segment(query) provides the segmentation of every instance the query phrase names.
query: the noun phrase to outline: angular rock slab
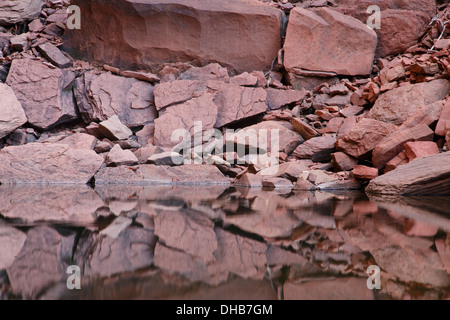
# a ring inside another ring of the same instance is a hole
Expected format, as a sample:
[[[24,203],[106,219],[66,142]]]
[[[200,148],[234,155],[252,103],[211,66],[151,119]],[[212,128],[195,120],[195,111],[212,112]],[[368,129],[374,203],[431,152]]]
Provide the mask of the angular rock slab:
[[[380,28],[375,30],[378,36],[378,43],[376,53],[376,57],[381,57],[395,54],[402,53],[412,46],[416,44],[422,35],[431,19],[436,13],[436,0],[411,0],[407,1],[389,0],[339,0],[336,10],[342,13],[356,18],[365,24],[374,12],[367,12],[368,7],[372,5],[377,5],[381,11],[381,24]]]
[[[176,167],[149,165],[141,165],[133,167],[106,167],[99,170],[95,177],[95,185],[116,184],[127,184],[150,185],[199,185],[222,184],[229,184],[230,182],[219,170],[216,166],[210,165],[199,165],[194,164],[190,165],[184,165]]]
[[[367,117],[373,119],[398,125],[400,125],[413,115],[423,107],[445,98],[450,90],[450,81],[442,79],[427,82],[408,85],[396,88],[380,95],[372,109],[368,112]]]
[[[13,186],[5,185],[0,187],[0,214],[6,218],[18,220],[26,224],[33,224],[41,222],[48,222],[67,223],[73,225],[90,225],[94,223],[96,219],[96,210],[104,205],[103,201],[91,187],[85,185],[69,186],[48,187],[34,186]]]
[[[39,61],[28,59],[16,59],[13,62],[6,82],[14,91],[24,110],[30,124],[44,130],[51,128],[63,123],[75,120],[78,118],[72,90],[75,77],[75,73],[71,71],[52,68]]]
[[[396,126],[391,124],[371,119],[364,118],[352,127],[348,134],[338,140],[336,144],[337,150],[342,150],[347,154],[356,158],[361,156],[374,149],[382,140],[396,129]]]
[[[217,62],[237,72],[269,69],[281,46],[281,31],[285,16],[282,11],[256,1],[224,0],[146,0],[115,0],[105,1],[75,0],[70,3],[79,6],[83,15],[83,26],[81,30],[66,30],[65,45],[72,55],[90,60],[113,65],[121,68],[159,66],[166,62],[189,61],[201,66],[211,62]],[[220,34],[220,40],[216,39]]]
[[[207,130],[213,129],[217,120],[218,108],[214,103],[212,94],[205,94],[200,97],[192,99],[184,103],[167,108],[155,121],[154,143],[158,146],[165,147],[172,147],[176,146],[180,143],[189,147],[191,146],[191,139],[197,132],[201,133]],[[200,130],[196,130],[196,124],[201,122]],[[202,137],[199,137],[201,142]]]
[[[96,173],[104,161],[102,156],[98,155],[92,150],[72,149],[68,144],[34,143],[30,143],[22,146],[13,146],[4,148],[0,152],[0,182],[3,184],[86,184]]]
[[[450,195],[450,152],[446,152],[440,154],[417,158],[407,164],[401,166],[396,169],[374,179],[370,183],[366,189],[367,193],[378,195]]]
[[[26,117],[23,109],[20,103],[17,99],[13,91],[9,86],[4,84],[0,82],[0,98],[1,96],[0,105],[0,139],[6,136],[22,125],[28,121]]]
[[[257,148],[258,150],[270,152],[274,155],[278,152],[283,152],[289,155],[300,143],[305,142],[301,135],[294,131],[293,127],[290,123],[283,121],[266,121],[250,126],[244,128],[234,133],[227,133],[225,139],[227,150],[228,151],[231,146],[237,145],[237,151],[241,157],[245,145],[250,148],[250,153],[256,153]]]
[[[291,11],[284,47],[285,53],[284,65],[288,71],[295,71],[295,69],[304,69],[314,71],[332,72],[343,75],[368,75],[371,71],[377,43],[377,34],[363,23],[353,17],[347,16],[328,8],[321,8],[308,10],[297,7]]]
[[[44,4],[43,0],[3,0],[0,4],[0,25],[10,25],[23,22],[32,20],[38,17]]]
[[[158,116],[153,102],[154,98],[153,92],[154,88],[150,83],[132,78],[121,77],[107,73],[99,75],[88,72],[76,80],[76,86],[74,91],[80,113],[84,121],[87,123],[106,120],[112,116],[117,115],[122,123],[128,126],[137,126],[145,124],[152,121]]]

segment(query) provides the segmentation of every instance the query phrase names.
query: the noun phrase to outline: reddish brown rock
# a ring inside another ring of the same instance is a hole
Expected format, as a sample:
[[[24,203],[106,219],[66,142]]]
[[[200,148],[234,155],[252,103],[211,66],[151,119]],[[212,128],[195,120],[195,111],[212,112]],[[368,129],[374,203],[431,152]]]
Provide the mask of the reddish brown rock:
[[[267,94],[264,89],[260,88],[244,87],[213,80],[205,82],[194,80],[178,80],[157,85],[155,89],[155,101],[157,109],[161,110],[171,105],[171,109],[177,108],[177,104],[186,103],[195,98],[202,99],[203,94],[207,96],[211,95],[218,110],[217,121],[214,127],[219,127],[265,112],[267,108],[266,103]],[[208,110],[203,110],[204,108],[197,109],[207,113],[211,112]]]
[[[405,152],[409,160],[410,161],[415,160],[413,159],[417,158],[429,155],[437,154],[439,153],[439,149],[435,142],[431,141],[416,141],[414,142],[407,142],[404,146]]]
[[[440,114],[444,107],[444,100],[440,100],[433,103],[420,108],[402,124],[399,128],[399,130],[407,129],[408,128],[412,128],[419,125],[426,125],[430,126],[435,122],[439,120]]]
[[[440,115],[439,120],[436,126],[435,133],[440,136],[445,136],[447,123],[450,123],[450,98],[447,98],[443,109]]]
[[[199,80],[203,81],[212,80],[218,80],[226,82],[230,80],[227,69],[223,67],[217,63],[212,63],[202,67],[193,67],[189,69],[183,73],[178,77],[178,80]]]
[[[349,117],[355,116],[363,112],[364,111],[364,107],[350,105],[340,110],[339,114],[346,118],[351,118]]]
[[[313,190],[315,186],[314,185],[314,184],[307,180],[301,179],[299,179],[294,185],[293,190],[308,191]]]
[[[16,96],[23,108],[30,124],[42,129],[48,129],[63,123],[72,121],[78,118],[72,92],[73,82],[76,74],[71,71],[52,68],[39,61],[28,59],[15,59],[11,66],[6,83],[12,88]]]
[[[132,165],[138,163],[138,160],[136,156],[129,150],[123,150],[117,143],[109,152],[105,159],[105,163],[110,166]]]
[[[73,56],[112,65],[123,69],[157,67],[161,66],[166,62],[193,62],[197,65],[205,65],[210,62],[217,62],[237,72],[269,69],[281,46],[281,28],[285,17],[282,11],[256,1],[220,0],[203,1],[199,0],[178,0],[174,1],[160,0],[149,0],[144,2],[137,0],[112,0],[107,3],[84,0],[75,0],[70,4],[78,5],[83,13],[83,26],[81,30],[66,30],[64,44]],[[115,21],[115,25],[105,28],[111,19]],[[143,24],[142,21],[152,21],[152,24]],[[217,38],[220,34],[220,46]]]
[[[380,141],[396,129],[394,125],[375,120],[365,118],[353,126],[349,133],[337,141],[336,147],[347,154],[357,158],[374,149]]]
[[[20,1],[4,0],[0,5],[0,25],[12,25],[18,23],[23,23],[27,21],[30,21],[38,17],[44,4],[44,0],[26,0]]]
[[[277,152],[282,152],[289,155],[298,145],[304,141],[301,135],[294,131],[292,125],[285,121],[264,121],[262,122],[245,128],[233,134],[226,134],[226,143],[236,145],[236,149],[240,156],[241,156],[246,147],[250,148],[250,154],[256,153],[256,150],[263,150],[274,153]]]
[[[3,217],[16,220],[26,224],[35,224],[44,222],[49,223],[63,223],[83,226],[95,224],[97,209],[104,206],[104,202],[90,186],[84,185],[56,185],[43,187],[39,185],[34,186],[26,185],[6,185],[1,187],[1,195],[0,208]]]
[[[353,169],[352,174],[353,172],[354,177],[359,180],[371,180],[377,177],[378,175],[378,169],[361,165],[356,165]]]
[[[20,103],[17,99],[12,89],[7,85],[0,83],[0,96],[2,97],[0,101],[0,139],[6,136],[22,125],[28,121],[26,117],[23,109]]]
[[[351,131],[353,127],[357,122],[357,120],[355,116],[351,116],[351,117],[344,119],[338,131],[338,138],[341,138],[347,135]]]
[[[67,144],[72,148],[76,149],[80,149],[93,150],[97,144],[98,140],[97,138],[91,135],[83,133],[76,133],[55,142],[62,144]]]
[[[230,79],[230,83],[235,84],[241,86],[251,86],[253,87],[257,85],[258,83],[258,79],[257,77],[253,75],[248,73],[249,72],[245,72],[241,74],[233,77]]]
[[[236,186],[251,187],[262,187],[263,178],[264,177],[249,173],[246,173],[240,178],[235,183]]]
[[[431,19],[436,13],[436,2],[433,0],[411,0],[407,1],[389,0],[377,0],[373,1],[367,0],[338,0],[338,10],[344,13],[356,17],[365,23],[370,15],[367,11],[368,6],[374,4],[378,6],[381,10],[394,9],[409,10],[426,13]]]
[[[368,13],[367,8],[372,5],[377,5],[381,10],[381,24],[380,29],[375,29],[378,36],[378,43],[376,53],[376,57],[382,57],[402,53],[410,47],[416,44],[426,29],[427,25],[432,17],[436,15],[436,4],[434,0],[416,0],[408,1],[386,0],[369,1],[351,0],[340,0],[337,9],[341,12],[353,16],[365,24],[373,12]]]
[[[402,79],[405,77],[405,71],[403,67],[399,65],[392,68],[385,68],[381,70],[379,75],[381,83],[385,85],[391,82]]]
[[[381,28],[377,30],[376,29],[379,41],[376,53],[376,57],[384,57],[388,55],[394,55],[402,53],[412,46],[416,45],[426,28],[430,20],[429,16],[425,13],[415,11],[390,9],[381,12]]]
[[[404,164],[407,164],[409,161],[405,151],[403,151],[401,152],[393,158],[387,163],[385,168],[384,173],[394,170],[398,167]]]
[[[437,226],[421,222],[411,220],[406,223],[404,231],[406,235],[414,237],[434,237],[437,233],[439,229]]]
[[[318,137],[312,138],[308,140],[300,145],[294,150],[293,155],[300,159],[310,159],[315,162],[325,162],[331,160],[331,153],[335,152],[335,148],[336,138],[329,136],[324,136],[322,137]]]
[[[138,139],[138,143],[142,146],[145,146],[149,144],[153,144],[154,141],[155,125],[154,123],[149,123],[151,124],[144,125],[144,127],[139,131],[135,134]]]
[[[353,169],[358,162],[357,159],[354,158],[342,152],[331,153],[332,159],[336,168],[341,171],[349,171]]]
[[[166,109],[155,121],[154,144],[163,147],[173,147],[177,145],[181,142],[190,147],[191,143],[191,137],[194,136],[195,122],[201,121],[201,132],[211,129],[216,125],[218,114],[218,108],[213,99],[213,95],[208,93],[203,95],[198,98],[191,99],[186,102]]]
[[[450,149],[450,128],[448,128],[446,136],[446,146],[448,152]]]
[[[22,146],[6,147],[0,151],[0,182],[3,184],[87,184],[103,163],[103,157],[96,154],[93,150],[79,149],[73,149],[68,144],[34,143],[30,143]]]
[[[123,140],[127,139],[132,135],[132,131],[122,123],[117,115],[113,115],[113,116],[106,120],[100,123],[98,129],[104,136],[112,140]]]
[[[105,73],[98,75],[92,72],[88,72],[76,80],[76,86],[74,91],[80,113],[84,121],[88,123],[94,121],[103,121],[115,115],[117,115],[122,123],[130,127],[135,126],[143,125],[155,119],[157,114],[154,104],[154,88],[150,83],[132,78],[128,78]]]
[[[447,273],[450,273],[450,237],[447,233],[447,239],[436,239],[435,241],[435,245]]]
[[[366,189],[367,192],[377,195],[401,194],[418,195],[448,195],[450,192],[450,152],[446,152],[440,154],[422,157],[414,160],[407,164],[401,166],[396,169],[378,177],[371,182]]]
[[[371,291],[367,289],[366,281],[367,279],[351,277],[350,278],[320,279],[316,280],[313,278],[305,279],[304,282],[296,283],[288,282],[283,285],[284,298],[286,300],[365,300],[373,300],[373,295]]]
[[[267,104],[270,110],[278,109],[284,106],[290,105],[294,103],[301,103],[305,96],[306,92],[305,90],[281,90],[270,88],[266,89],[267,95]]]
[[[51,63],[59,68],[67,68],[71,66],[71,60],[64,55],[57,47],[48,42],[40,44],[36,47],[36,48],[39,53],[47,59]]]
[[[284,65],[289,72],[295,69],[303,69],[317,71],[333,72],[344,75],[368,75],[371,71],[377,40],[376,33],[358,20],[328,8],[321,8],[308,10],[297,7],[291,11],[284,47],[285,53]],[[335,50],[336,46],[342,50]]]
[[[423,107],[445,98],[445,97],[450,90],[450,82],[447,80],[442,79],[429,82],[415,84],[411,84],[396,88],[380,95],[372,109],[368,112],[367,117],[373,119],[399,125],[406,121],[409,117]]]
[[[207,87],[216,92],[214,100],[218,107],[218,118],[215,127],[221,127],[252,116],[265,112],[267,109],[266,103],[267,93],[261,88],[242,87],[221,82],[210,82]]]
[[[121,71],[120,74],[121,76],[126,77],[133,78],[139,80],[148,82],[152,83],[160,81],[160,78],[156,75],[151,73],[135,71],[131,71],[125,70],[127,71]]]
[[[292,189],[293,185],[291,181],[287,179],[283,178],[269,177],[267,179],[267,177],[263,179],[262,183],[263,187],[273,188],[278,189]]]
[[[344,122],[344,118],[340,117],[334,117],[328,122],[325,128],[317,129],[318,132],[322,134],[327,133],[335,133],[339,132],[339,131],[342,126]]]
[[[204,185],[227,184],[231,182],[213,165],[199,165],[195,164],[178,166],[179,167],[159,166],[148,164],[132,167],[106,167],[99,170],[95,176],[95,181],[96,185],[136,184],[139,185]]]
[[[319,134],[316,129],[311,126],[305,122],[297,118],[292,118],[292,120],[291,121],[295,131],[299,133],[305,140],[308,140],[315,137],[319,135]]]
[[[422,141],[428,141],[433,139],[433,132],[428,126],[423,124],[415,127],[402,130],[399,129],[380,141],[373,152],[372,162],[376,168],[381,169],[394,157],[402,151],[405,143],[409,141],[413,141],[417,140]]]
[[[319,75],[315,75],[315,72],[311,71],[306,72],[302,69],[300,72],[297,68],[293,71],[287,74],[289,84],[295,89],[298,90],[306,89],[304,90],[312,90],[323,83],[327,83],[331,85],[338,83],[340,81],[336,74],[332,72],[330,73],[324,73],[327,75],[323,75],[320,72]],[[305,75],[300,75],[303,73],[311,73],[307,76]]]

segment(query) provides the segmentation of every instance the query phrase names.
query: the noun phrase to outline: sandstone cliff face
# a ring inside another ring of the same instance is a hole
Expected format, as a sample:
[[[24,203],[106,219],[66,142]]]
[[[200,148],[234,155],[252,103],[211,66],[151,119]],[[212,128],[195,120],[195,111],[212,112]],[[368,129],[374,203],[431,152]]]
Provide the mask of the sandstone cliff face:
[[[254,1],[223,0],[179,0],[175,1],[163,0],[140,1],[136,0],[102,0],[96,1],[76,0],[71,3],[80,6],[83,17],[83,27],[79,30],[68,30],[65,39],[65,47],[74,55],[98,62],[107,63],[120,67],[147,67],[158,66],[165,62],[189,61],[202,66],[210,62],[217,62],[237,72],[269,69],[281,46],[281,35],[285,16],[282,11]]]

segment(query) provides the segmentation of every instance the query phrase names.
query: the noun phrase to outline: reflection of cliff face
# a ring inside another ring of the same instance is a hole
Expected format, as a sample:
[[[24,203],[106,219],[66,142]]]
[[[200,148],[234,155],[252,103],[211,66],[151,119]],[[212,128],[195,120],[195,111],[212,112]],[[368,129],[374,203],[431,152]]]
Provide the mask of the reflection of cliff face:
[[[239,293],[251,291],[251,299],[299,299],[304,298],[327,299],[428,297],[443,298],[450,280],[448,198],[423,198],[369,199],[361,193],[343,195],[323,192],[304,192],[268,191],[256,188],[198,187],[170,187],[116,186],[39,188],[2,186],[0,206],[0,283],[4,285],[3,298],[63,298],[164,299],[171,297],[203,299],[216,298],[250,298]],[[68,265],[78,265],[81,269],[83,291],[69,291],[66,287]],[[374,292],[368,290],[366,269],[370,265],[378,265],[382,271],[382,290]]]

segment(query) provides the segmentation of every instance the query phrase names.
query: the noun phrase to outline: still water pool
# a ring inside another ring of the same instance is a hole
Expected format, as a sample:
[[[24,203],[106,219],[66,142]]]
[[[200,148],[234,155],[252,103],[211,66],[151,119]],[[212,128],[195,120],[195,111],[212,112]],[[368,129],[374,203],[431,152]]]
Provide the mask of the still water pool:
[[[450,197],[404,197],[377,199],[367,197],[364,193],[292,192],[219,186],[199,187],[139,186],[91,187],[87,186],[29,187],[14,187],[0,186],[0,299],[342,299],[450,299]],[[375,272],[368,283],[370,265]]]

